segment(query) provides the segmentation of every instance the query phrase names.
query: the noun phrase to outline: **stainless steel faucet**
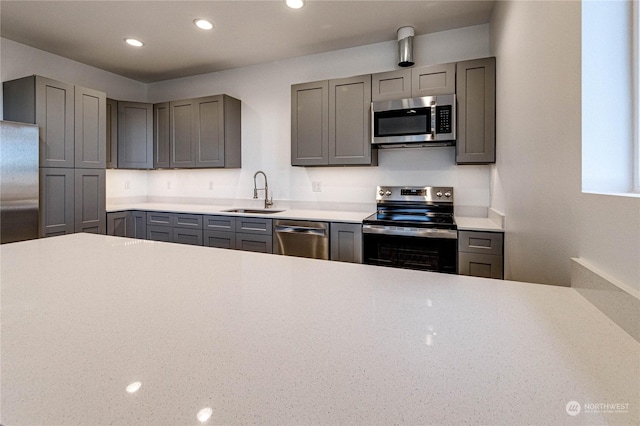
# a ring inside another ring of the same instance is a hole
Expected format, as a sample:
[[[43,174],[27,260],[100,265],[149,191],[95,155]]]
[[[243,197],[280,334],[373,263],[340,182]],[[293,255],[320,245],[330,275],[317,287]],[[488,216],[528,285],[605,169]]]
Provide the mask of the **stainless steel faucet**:
[[[264,190],[265,194],[264,207],[267,208],[271,207],[273,204],[272,197],[270,200],[269,198],[267,178],[266,174],[262,171],[257,171],[254,175],[253,180],[254,178],[254,191],[253,198],[256,199],[258,198],[258,190]],[[264,177],[264,188],[257,188],[256,179],[257,175],[261,173]]]

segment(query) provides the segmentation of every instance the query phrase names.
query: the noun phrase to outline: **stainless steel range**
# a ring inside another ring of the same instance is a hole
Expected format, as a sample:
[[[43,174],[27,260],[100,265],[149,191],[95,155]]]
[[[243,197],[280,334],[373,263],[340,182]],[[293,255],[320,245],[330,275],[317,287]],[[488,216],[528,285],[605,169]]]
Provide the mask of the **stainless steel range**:
[[[363,262],[368,264],[451,273],[457,273],[457,229],[454,218],[454,192],[452,187],[378,186],[376,195],[377,212],[363,220]]]

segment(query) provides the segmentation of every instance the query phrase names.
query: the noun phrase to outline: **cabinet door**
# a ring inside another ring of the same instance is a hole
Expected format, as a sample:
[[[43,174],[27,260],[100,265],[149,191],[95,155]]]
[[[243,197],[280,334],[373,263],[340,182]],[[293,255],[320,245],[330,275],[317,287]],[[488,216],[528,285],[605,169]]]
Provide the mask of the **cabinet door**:
[[[106,99],[106,168],[117,168],[117,142],[118,138],[117,125],[118,121],[117,118],[118,112],[117,105],[117,101],[112,99]]]
[[[465,275],[488,278],[503,279],[503,257],[498,255],[490,255],[475,253],[460,252],[458,260],[459,268],[458,273],[461,275]]]
[[[126,237],[128,236],[129,232],[128,228],[130,223],[130,219],[129,219],[131,212],[113,212],[107,213],[107,235]]]
[[[106,212],[105,208],[106,186],[105,169],[75,169],[75,202],[75,232],[85,232],[101,234],[106,234]]]
[[[331,260],[355,263],[362,263],[362,224],[331,223],[330,228],[330,236]]]
[[[417,97],[438,95],[451,94],[456,92],[456,63],[450,63],[448,64],[441,64],[422,67],[412,69],[412,84],[411,97]]]
[[[74,163],[76,168],[91,168],[104,169],[106,166],[106,97],[105,93],[83,87],[75,86],[75,159]]]
[[[373,74],[372,77],[372,101],[377,101],[394,100],[412,97],[411,89],[412,85],[412,69],[402,69],[388,72]]]
[[[74,205],[74,188],[75,180],[74,169],[58,168],[40,168],[40,204],[39,219],[40,225],[39,234],[42,237],[70,234],[74,232],[74,216],[75,212]]]
[[[178,243],[185,244],[203,246],[203,230],[188,229],[178,228],[173,228],[173,242]]]
[[[377,164],[377,150],[372,150],[371,141],[371,119],[370,115],[371,99],[371,75],[354,77],[329,81],[329,165],[366,165]]]
[[[154,116],[154,129],[153,133],[154,141],[153,145],[154,151],[154,168],[170,168],[170,105],[168,101],[164,103],[156,104],[153,106]]]
[[[328,141],[328,80],[309,83],[293,85],[291,89],[291,131],[291,165],[298,166],[328,165],[329,160]]]
[[[209,97],[194,99],[196,117],[195,124],[195,139],[196,167],[224,167],[225,163],[224,130],[224,113],[223,97],[221,95]]]
[[[461,164],[477,164],[494,163],[496,159],[495,148],[496,144],[495,137],[495,57],[457,63],[457,77],[456,90],[458,106],[458,129],[456,145],[456,163]]]
[[[193,100],[178,101],[170,102],[170,167],[175,168],[187,167],[185,168],[195,167],[196,162],[195,145],[196,137],[195,139],[196,126],[194,117],[196,116],[195,109],[195,104]]]
[[[153,108],[152,104],[128,102],[118,102],[118,168],[125,169],[149,169],[153,168]]]
[[[147,225],[146,229],[147,231],[146,239],[153,241],[174,242],[173,233],[174,228],[166,226],[161,226]]]
[[[209,247],[224,248],[231,249],[235,249],[235,232],[230,232],[210,230],[203,230],[203,245]]]
[[[241,233],[236,233],[235,248],[239,250],[250,251],[264,253],[273,253],[272,240],[272,236],[270,235],[251,234]]]
[[[127,229],[127,237],[142,239],[146,239],[147,235],[146,228],[147,216],[146,212],[142,211],[132,211],[129,216],[130,224]]]
[[[74,168],[74,130],[74,86],[38,76],[35,80],[36,97],[36,123],[40,128],[40,167],[53,167]]]

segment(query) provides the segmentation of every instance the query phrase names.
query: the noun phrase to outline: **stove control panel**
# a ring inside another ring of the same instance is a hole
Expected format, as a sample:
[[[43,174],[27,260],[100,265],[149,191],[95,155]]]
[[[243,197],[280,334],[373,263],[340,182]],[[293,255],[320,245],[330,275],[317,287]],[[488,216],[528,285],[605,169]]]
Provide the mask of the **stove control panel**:
[[[376,202],[395,201],[406,201],[425,202],[448,203],[453,203],[453,194],[454,192],[452,187],[420,187],[398,186],[377,186]]]

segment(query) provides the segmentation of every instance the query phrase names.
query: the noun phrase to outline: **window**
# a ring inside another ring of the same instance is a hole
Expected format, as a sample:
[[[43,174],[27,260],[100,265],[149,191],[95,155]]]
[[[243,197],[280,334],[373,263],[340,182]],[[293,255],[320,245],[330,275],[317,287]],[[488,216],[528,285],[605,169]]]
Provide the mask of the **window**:
[[[609,194],[631,194],[640,195],[640,107],[640,69],[638,64],[640,60],[639,18],[638,0],[615,0],[611,1],[582,1],[582,191]]]

